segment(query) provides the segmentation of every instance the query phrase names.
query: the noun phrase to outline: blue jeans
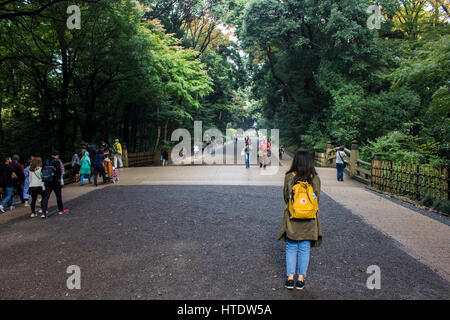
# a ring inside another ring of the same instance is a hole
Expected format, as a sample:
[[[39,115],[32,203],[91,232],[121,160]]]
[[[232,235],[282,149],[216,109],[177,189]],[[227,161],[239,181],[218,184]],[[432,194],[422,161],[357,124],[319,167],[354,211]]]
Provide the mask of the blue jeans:
[[[89,185],[91,182],[91,175],[89,174],[81,174],[80,183],[82,185],[83,185],[83,181],[84,177],[88,178]]]
[[[306,277],[307,270],[309,263],[310,253],[311,241],[307,240],[301,241],[297,241],[291,240],[286,237],[286,274],[287,276],[295,274],[297,269],[297,275],[303,275]]]
[[[250,162],[249,164],[250,159],[250,155],[249,153],[245,153],[245,161],[247,169],[249,166],[250,168]]]
[[[344,173],[344,164],[338,163],[336,163],[337,173],[337,180],[339,181],[343,181]]]
[[[6,205],[11,206],[12,206],[13,202],[13,195],[14,187],[7,187],[4,189],[5,195],[5,197],[2,203],[2,206],[5,207]]]

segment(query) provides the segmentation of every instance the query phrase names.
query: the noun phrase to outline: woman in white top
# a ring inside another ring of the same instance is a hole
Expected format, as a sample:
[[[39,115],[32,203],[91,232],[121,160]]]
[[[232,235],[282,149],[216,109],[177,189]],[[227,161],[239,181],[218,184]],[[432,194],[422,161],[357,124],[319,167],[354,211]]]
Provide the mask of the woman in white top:
[[[345,162],[346,154],[342,145],[341,147],[339,147],[336,153],[336,159],[337,177],[337,181],[344,181],[343,178],[344,174],[343,176],[345,166]]]
[[[30,203],[31,211],[31,217],[33,218],[38,216],[35,211],[36,202],[38,195],[43,196],[44,186],[41,175],[42,167],[42,159],[38,157],[34,157],[31,164],[29,172],[29,189],[31,196],[31,205]]]

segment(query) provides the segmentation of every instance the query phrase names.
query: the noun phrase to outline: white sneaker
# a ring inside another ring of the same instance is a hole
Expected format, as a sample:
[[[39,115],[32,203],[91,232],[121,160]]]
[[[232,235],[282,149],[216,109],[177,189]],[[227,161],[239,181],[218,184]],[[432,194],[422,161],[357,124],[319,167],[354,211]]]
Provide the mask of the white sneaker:
[[[34,213],[33,215],[33,212],[30,216],[31,218],[38,217],[38,214]]]
[[[38,212],[39,214],[43,214],[41,213],[43,212],[41,208]]]
[[[14,210],[16,208],[13,206],[11,206],[9,207],[10,211]]]
[[[0,213],[5,213],[4,207],[0,205]]]

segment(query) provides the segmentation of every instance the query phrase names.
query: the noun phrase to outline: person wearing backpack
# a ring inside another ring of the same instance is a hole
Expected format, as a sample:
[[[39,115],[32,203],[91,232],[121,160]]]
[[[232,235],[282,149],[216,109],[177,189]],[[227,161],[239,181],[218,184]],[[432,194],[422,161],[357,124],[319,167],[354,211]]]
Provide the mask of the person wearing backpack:
[[[44,183],[42,180],[42,161],[40,157],[33,157],[31,165],[29,169],[28,178],[29,176],[29,189],[31,196],[31,201],[30,205],[31,209],[31,218],[37,217],[38,215],[35,210],[36,206],[36,203],[38,196],[44,197]]]
[[[320,192],[320,179],[314,167],[314,161],[308,150],[300,148],[296,152],[291,167],[285,176],[284,185],[284,200],[286,204],[278,239],[286,241],[286,273],[287,279],[285,283],[285,288],[302,290],[305,285],[305,281],[310,255],[310,248],[320,246],[322,239],[322,230],[318,212],[318,207]],[[295,280],[295,274],[297,274],[297,280]]]
[[[83,156],[81,160],[80,159],[81,168],[79,172],[80,174],[80,185],[83,185],[83,181],[85,177],[88,178],[89,185],[91,182],[91,161],[90,156],[88,151],[86,151]]]
[[[48,212],[48,203],[51,193],[54,192],[56,197],[58,209],[58,214],[61,215],[69,211],[69,210],[64,208],[62,198],[62,188],[61,183],[62,171],[58,151],[53,151],[52,155],[50,160],[47,160],[46,164],[42,170],[42,181],[44,182],[45,190],[43,199],[41,204],[42,210],[41,218],[43,219],[47,218]]]
[[[12,166],[11,167],[12,158],[8,156],[4,158],[4,163],[0,165],[0,186],[4,192],[4,198],[0,206],[0,213],[5,213],[5,206],[9,206],[10,210],[14,210],[13,202],[13,198],[14,186],[13,179],[16,175]]]
[[[344,169],[346,166],[345,160],[346,156],[346,154],[344,150],[344,146],[342,146],[338,148],[336,154],[336,159],[337,177],[337,181],[345,181],[343,180],[344,174]]]

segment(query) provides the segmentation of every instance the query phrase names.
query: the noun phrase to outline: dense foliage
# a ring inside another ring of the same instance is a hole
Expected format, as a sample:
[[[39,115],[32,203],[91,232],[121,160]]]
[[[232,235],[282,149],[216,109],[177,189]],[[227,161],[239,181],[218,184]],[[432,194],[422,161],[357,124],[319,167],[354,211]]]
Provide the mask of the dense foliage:
[[[256,121],[259,128],[280,128],[282,143],[322,150],[330,139],[334,145],[349,144],[356,139],[362,147],[361,157],[369,161],[378,152],[388,159],[447,165],[449,160],[449,86],[450,36],[448,2],[439,0],[204,0],[78,0],[82,15],[81,29],[68,30],[66,8],[74,3],[65,0],[28,2],[17,0],[0,2],[0,137],[2,151],[27,156],[34,148],[44,153],[58,147],[68,157],[81,140],[94,141],[120,139],[126,142],[130,151],[156,151],[168,144],[172,130],[179,127],[192,128],[193,120],[202,120],[204,128],[216,127],[224,132],[226,128],[250,128]],[[382,21],[380,30],[368,28],[368,7],[374,4],[382,5]]]

